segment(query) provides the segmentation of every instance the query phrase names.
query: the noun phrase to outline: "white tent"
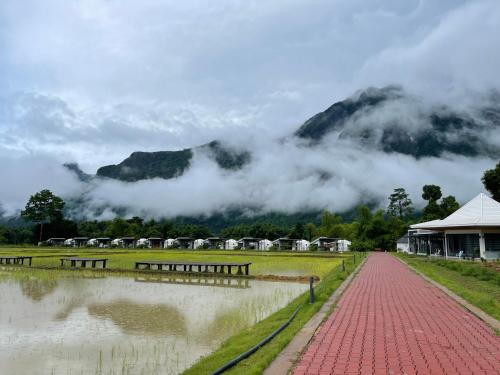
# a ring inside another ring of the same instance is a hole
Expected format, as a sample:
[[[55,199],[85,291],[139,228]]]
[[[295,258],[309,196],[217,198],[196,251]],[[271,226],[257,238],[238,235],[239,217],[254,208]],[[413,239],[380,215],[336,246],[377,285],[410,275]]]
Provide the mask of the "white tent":
[[[115,247],[123,246],[123,240],[119,238],[118,238],[111,240],[111,245]]]
[[[174,245],[175,239],[169,238],[164,241],[164,247],[166,248],[170,248]]]
[[[267,239],[263,239],[258,242],[258,250],[267,251],[272,247],[272,243],[271,241]]]
[[[297,240],[295,245],[295,249],[298,251],[307,251],[309,248],[310,242],[304,239],[300,239],[302,240]]]
[[[229,250],[233,250],[237,248],[238,246],[238,241],[237,241],[233,239],[229,239],[225,241],[225,249]]]
[[[74,246],[75,242],[73,238],[68,238],[70,239],[66,239],[64,242],[64,246]]]
[[[349,248],[351,244],[351,241],[343,239],[337,241],[337,249],[340,253],[341,252],[349,251]]]
[[[150,243],[149,245],[149,240],[145,238],[141,238],[137,240],[136,246],[139,247],[149,247]]]
[[[98,240],[96,238],[92,238],[87,241],[87,246],[91,246],[95,247],[98,246]]]
[[[203,247],[205,240],[203,239],[196,239],[195,241],[194,239],[193,245],[193,249],[198,249]]]

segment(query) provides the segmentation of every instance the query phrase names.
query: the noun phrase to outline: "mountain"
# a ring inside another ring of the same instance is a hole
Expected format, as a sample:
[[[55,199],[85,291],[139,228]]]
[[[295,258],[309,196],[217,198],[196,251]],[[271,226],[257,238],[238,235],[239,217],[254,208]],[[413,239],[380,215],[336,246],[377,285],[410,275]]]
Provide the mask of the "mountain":
[[[293,135],[292,139],[301,142],[314,153],[314,147],[335,147],[335,145],[349,142],[367,152],[374,150],[383,152],[408,155],[418,159],[425,157],[441,157],[446,154],[452,154],[473,157],[483,156],[496,159],[500,158],[500,147],[489,136],[500,128],[500,94],[490,95],[480,108],[466,108],[459,110],[440,104],[431,105],[417,97],[410,95],[399,86],[394,85],[381,88],[370,88],[363,90],[344,100],[335,103],[324,111],[307,120]],[[97,176],[131,182],[145,179],[156,178],[170,179],[180,176],[190,167],[191,160],[196,152],[203,152],[223,169],[230,170],[238,170],[252,161],[252,154],[246,150],[235,150],[218,140],[204,145],[179,151],[135,152],[119,164],[105,166],[98,169]]]
[[[208,157],[216,161],[221,168],[228,170],[237,170],[241,168],[246,164],[250,162],[251,156],[248,151],[235,151],[218,141],[214,141],[204,145],[191,149],[186,149],[178,151],[138,152],[134,152],[126,159],[117,165],[110,165],[99,168],[97,172],[97,176],[117,179],[124,181],[131,182],[145,179],[158,178],[168,179],[180,176],[189,168],[191,160],[195,152],[202,152],[206,153]]]
[[[500,157],[500,147],[487,141],[487,134],[500,128],[500,102],[496,96],[480,109],[458,111],[443,105],[430,106],[407,94],[398,86],[389,86],[381,89],[369,88],[343,101],[338,102],[305,122],[294,135],[308,141],[313,145],[322,142],[331,143],[335,141],[351,141],[361,145],[364,149],[375,149],[389,153],[400,153],[418,158],[427,157],[439,157],[446,153],[475,157],[482,156],[496,158]]]

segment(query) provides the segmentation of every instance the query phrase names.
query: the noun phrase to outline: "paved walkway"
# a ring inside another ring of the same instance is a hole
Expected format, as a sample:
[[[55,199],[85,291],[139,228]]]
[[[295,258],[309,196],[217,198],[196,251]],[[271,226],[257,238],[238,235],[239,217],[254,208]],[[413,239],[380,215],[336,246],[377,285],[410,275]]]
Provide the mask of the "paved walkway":
[[[294,374],[485,374],[500,374],[500,340],[488,326],[438,289],[430,284],[392,256],[384,253],[373,253],[368,259],[365,265],[341,299],[335,310],[315,335],[295,369]]]

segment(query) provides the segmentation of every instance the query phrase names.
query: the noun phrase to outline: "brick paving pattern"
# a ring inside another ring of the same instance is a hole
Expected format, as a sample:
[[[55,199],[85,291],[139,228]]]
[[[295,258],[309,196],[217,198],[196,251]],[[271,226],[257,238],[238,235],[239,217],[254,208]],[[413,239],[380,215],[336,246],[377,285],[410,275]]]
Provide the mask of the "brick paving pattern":
[[[493,374],[500,375],[500,340],[489,327],[437,288],[433,286],[389,254],[375,253],[370,255],[365,265],[341,298],[337,306],[326,322],[320,327],[294,370],[294,375],[311,374]]]

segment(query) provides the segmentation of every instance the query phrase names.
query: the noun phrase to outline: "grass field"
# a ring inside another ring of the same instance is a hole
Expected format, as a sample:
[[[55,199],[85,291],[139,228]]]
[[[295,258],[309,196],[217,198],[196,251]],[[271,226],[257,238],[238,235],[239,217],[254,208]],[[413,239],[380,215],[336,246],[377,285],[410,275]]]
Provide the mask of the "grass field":
[[[446,287],[472,304],[481,309],[496,319],[500,319],[500,270],[498,263],[488,263],[484,264],[479,262],[435,259],[397,253],[396,255],[413,267],[427,276]]]
[[[328,253],[268,252],[249,251],[195,250],[147,250],[101,249],[49,248],[40,248],[34,247],[28,248],[0,247],[0,255],[18,255],[33,256],[33,266],[48,266],[53,267],[61,265],[59,258],[70,255],[88,257],[104,257],[109,259],[107,267],[113,269],[133,270],[136,261],[147,260],[171,260],[219,262],[251,262],[250,275],[257,275],[306,276],[313,275],[321,278],[341,262],[342,256]]]

